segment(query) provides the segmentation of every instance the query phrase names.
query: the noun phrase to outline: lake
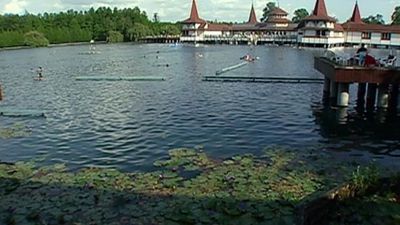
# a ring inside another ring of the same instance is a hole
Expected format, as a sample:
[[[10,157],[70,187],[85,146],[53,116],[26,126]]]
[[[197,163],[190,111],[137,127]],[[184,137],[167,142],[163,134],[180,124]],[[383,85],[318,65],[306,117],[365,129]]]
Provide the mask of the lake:
[[[247,53],[260,57],[258,61],[226,74],[234,76],[272,76],[322,78],[321,74],[313,69],[313,57],[322,54],[323,50],[259,46],[254,47],[214,45],[196,47],[188,46],[116,44],[95,46],[101,54],[87,55],[88,46],[76,46],[5,51],[0,51],[0,81],[4,90],[5,98],[0,107],[11,107],[19,109],[43,110],[47,113],[45,118],[0,117],[0,128],[22,123],[32,133],[27,137],[0,139],[0,160],[10,162],[46,157],[42,164],[64,163],[73,168],[94,166],[101,167],[116,167],[126,171],[151,170],[153,161],[167,157],[168,150],[182,147],[199,148],[216,158],[224,158],[239,154],[249,153],[257,155],[262,154],[265,148],[278,145],[293,148],[299,151],[314,148],[334,153],[337,160],[374,161],[382,164],[396,166],[400,158],[400,115],[396,113],[380,112],[368,113],[358,112],[355,108],[356,85],[351,86],[351,106],[347,109],[333,109],[322,105],[323,84],[226,83],[201,81],[203,76],[214,75],[217,70],[239,63],[239,58]],[[75,81],[76,76],[162,76],[167,80],[160,82],[102,81]],[[35,71],[38,66],[44,67],[45,81],[34,81]],[[381,57],[388,54],[386,50],[373,50],[374,54]]]

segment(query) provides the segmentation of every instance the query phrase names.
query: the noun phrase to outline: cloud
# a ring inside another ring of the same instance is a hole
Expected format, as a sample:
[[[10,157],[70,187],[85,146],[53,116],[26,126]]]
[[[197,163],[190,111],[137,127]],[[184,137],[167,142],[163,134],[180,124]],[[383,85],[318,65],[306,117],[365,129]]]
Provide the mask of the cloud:
[[[157,12],[162,21],[182,21],[188,17],[192,0],[0,0],[0,13],[23,13],[25,9],[29,12],[35,14],[47,12],[54,12],[65,11],[69,9],[79,10],[87,10],[91,7],[96,8],[100,6],[124,8],[132,8],[136,6],[145,11],[150,18]],[[200,16],[204,19],[209,20],[227,21],[238,22],[247,21],[249,14],[252,1],[248,0],[197,0],[198,7]],[[359,3],[363,16],[374,15],[378,13],[382,14],[388,22],[395,5],[399,4],[399,0],[381,0],[378,2],[375,0],[361,0]],[[341,0],[326,0],[329,14],[336,14],[341,21],[347,20],[351,15],[355,1]],[[280,0],[280,6],[291,15],[293,11],[299,8],[305,8],[310,12],[314,8],[315,0]],[[254,5],[259,20],[262,16],[262,10],[268,1],[254,0]]]
[[[10,1],[4,5],[3,10],[6,13],[19,14],[24,12],[25,11],[25,7],[29,4],[26,1],[22,0],[12,0]]]

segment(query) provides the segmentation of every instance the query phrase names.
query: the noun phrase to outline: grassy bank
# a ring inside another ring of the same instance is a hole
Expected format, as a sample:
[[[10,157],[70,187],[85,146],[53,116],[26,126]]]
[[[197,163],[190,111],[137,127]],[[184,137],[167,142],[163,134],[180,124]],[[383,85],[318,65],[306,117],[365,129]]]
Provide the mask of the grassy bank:
[[[5,224],[139,224],[247,224],[295,224],[297,220],[297,206],[312,194],[329,190],[342,183],[354,180],[354,166],[333,164],[329,156],[312,151],[301,155],[285,149],[271,149],[266,151],[263,157],[255,158],[250,155],[237,156],[223,161],[212,160],[203,151],[187,149],[171,150],[169,159],[153,163],[158,169],[152,172],[124,173],[117,170],[89,168],[74,172],[68,171],[67,167],[61,164],[48,167],[37,168],[34,162],[21,162],[13,164],[0,164],[0,221]]]

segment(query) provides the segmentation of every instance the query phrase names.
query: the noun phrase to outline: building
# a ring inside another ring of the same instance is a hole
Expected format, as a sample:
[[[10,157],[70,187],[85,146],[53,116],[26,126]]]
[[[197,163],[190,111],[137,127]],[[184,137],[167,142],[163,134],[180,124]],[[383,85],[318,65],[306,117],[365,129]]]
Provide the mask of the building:
[[[357,1],[353,11],[352,17],[345,23],[342,26],[344,30],[345,40],[345,46],[351,46],[358,45],[361,43],[374,47],[384,47],[393,46],[400,47],[400,25],[383,25],[367,24],[361,21],[361,15]]]
[[[312,14],[302,20],[297,28],[298,30],[298,35],[297,39],[299,45],[304,46],[325,47],[329,47],[340,46],[344,44],[344,31],[341,25],[336,23],[336,19],[329,16],[327,12],[326,6],[324,0],[317,0]]]
[[[337,23],[336,19],[329,16],[326,6],[325,0],[316,0],[314,9],[310,15],[302,20],[299,24],[293,23],[288,18],[288,13],[278,7],[271,11],[266,22],[258,22],[253,4],[251,7],[249,18],[246,23],[236,24],[221,24],[208,22],[200,18],[197,7],[196,0],[192,0],[192,6],[189,18],[183,21],[181,41],[184,42],[221,43],[232,44],[287,44],[300,46],[319,47],[354,46],[363,43],[373,47],[393,47],[400,48],[400,26],[396,25],[378,25],[366,24],[362,22],[358,4],[356,1],[352,16],[348,21],[342,24]]]

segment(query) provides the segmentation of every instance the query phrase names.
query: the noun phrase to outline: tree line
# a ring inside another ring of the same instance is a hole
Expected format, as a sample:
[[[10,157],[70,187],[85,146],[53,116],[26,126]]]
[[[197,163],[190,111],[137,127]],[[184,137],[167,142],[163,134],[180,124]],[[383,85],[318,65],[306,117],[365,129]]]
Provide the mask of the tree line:
[[[363,18],[362,17],[363,22],[370,24],[386,24],[381,14],[376,14],[378,15],[371,15],[367,17]],[[292,22],[297,23],[301,21],[301,20],[309,15],[309,13],[305,8],[302,8],[295,10],[292,18]],[[267,21],[269,16],[270,12],[277,7],[275,2],[268,2],[263,10],[263,16],[261,20],[263,22]],[[391,17],[392,21],[391,25],[400,25],[400,6],[396,6],[394,11]]]
[[[0,15],[0,47],[23,46],[23,45],[36,46],[45,46],[49,44],[80,42],[87,42],[91,40],[113,42],[132,41],[136,41],[142,37],[150,35],[178,35],[181,31],[179,24],[160,22],[156,14],[153,20],[149,19],[145,11],[141,11],[138,7],[121,9],[116,8],[112,9],[108,7],[101,7],[96,9],[92,8],[86,11],[79,11],[69,10],[65,12],[55,13],[47,13],[34,15],[27,12],[23,15],[8,14]]]

